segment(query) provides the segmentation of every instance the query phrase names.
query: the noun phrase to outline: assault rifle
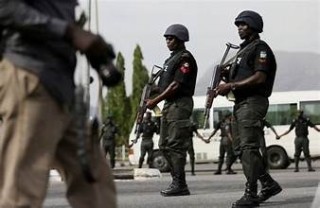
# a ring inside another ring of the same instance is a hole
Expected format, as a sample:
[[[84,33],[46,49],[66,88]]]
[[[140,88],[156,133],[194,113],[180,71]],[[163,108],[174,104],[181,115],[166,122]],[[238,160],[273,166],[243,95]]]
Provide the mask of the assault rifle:
[[[91,83],[92,79],[89,74],[90,66],[89,68],[89,64],[86,70],[87,85],[85,87],[85,83],[80,83],[76,86],[75,93],[74,115],[75,117],[76,134],[78,139],[78,150],[77,152],[82,171],[86,180],[91,183],[96,182],[99,167],[92,166],[97,159],[95,158],[97,154],[91,154],[99,151],[99,122],[97,116],[89,120],[89,104],[90,100],[89,95],[89,84]],[[119,83],[121,80],[122,75],[114,66],[112,62],[113,57],[108,57],[109,53],[105,56],[107,60],[105,65],[101,65],[98,70],[99,76],[103,84],[108,87],[112,87]],[[76,23],[78,26],[83,27],[88,19],[83,12],[79,19]]]
[[[226,49],[222,58],[220,62],[220,64],[215,66],[213,72],[209,87],[207,89],[205,106],[204,119],[204,123],[203,128],[205,129],[209,118],[210,112],[211,106],[212,108],[213,101],[216,95],[215,94],[214,90],[219,84],[221,80],[221,70],[225,68],[227,66],[225,65],[224,64],[225,60],[229,52],[230,48],[234,49],[238,49],[240,47],[238,46],[230,43],[226,43],[227,48]]]
[[[137,137],[135,140],[132,140],[132,144],[129,145],[130,148],[137,140],[139,135],[139,129],[142,123],[144,116],[145,113],[147,109],[146,104],[146,100],[150,98],[151,90],[152,92],[152,87],[155,81],[161,76],[164,71],[165,70],[161,67],[156,65],[154,65],[151,71],[151,75],[149,79],[147,84],[144,86],[140,101],[140,103],[138,109],[136,123],[135,131],[134,132],[136,133]],[[161,69],[158,72],[154,73],[155,68]]]
[[[87,181],[91,183],[96,181],[96,172],[94,172],[99,167],[92,167],[93,161],[97,158],[92,158],[90,153],[99,150],[95,150],[98,142],[99,144],[98,137],[98,126],[99,124],[96,118],[90,121],[89,119],[88,102],[85,95],[85,87],[81,85],[77,85],[75,92],[75,106],[74,111],[76,132],[78,140],[78,150],[77,152],[80,164],[81,164],[82,171]]]

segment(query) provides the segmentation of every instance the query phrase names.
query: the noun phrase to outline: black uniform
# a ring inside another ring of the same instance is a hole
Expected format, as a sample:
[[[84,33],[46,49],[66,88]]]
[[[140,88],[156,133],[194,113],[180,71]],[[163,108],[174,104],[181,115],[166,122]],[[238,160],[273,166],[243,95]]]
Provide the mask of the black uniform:
[[[180,82],[180,86],[177,92],[170,99],[166,99],[164,105],[162,112],[161,127],[160,134],[159,147],[171,167],[172,184],[176,187],[180,188],[176,190],[185,190],[185,193],[189,193],[185,179],[185,174],[186,154],[187,150],[190,145],[191,140],[185,138],[190,138],[191,130],[190,126],[191,126],[190,118],[193,110],[193,102],[192,95],[193,97],[196,82],[197,72],[197,65],[195,60],[191,53],[185,49],[181,49],[171,53],[171,55],[165,62],[164,67],[165,71],[160,78],[159,85],[162,92],[164,90],[174,81]],[[168,195],[165,192],[171,193],[171,188],[163,191],[162,195]]]
[[[151,120],[145,120],[140,127],[138,131],[138,135],[142,134],[141,150],[141,154],[139,160],[139,168],[141,168],[146,154],[147,152],[148,154],[147,164],[151,167],[152,159],[152,155],[154,143],[153,142],[153,137],[154,133],[157,133],[157,128],[158,130],[156,123]]]
[[[105,123],[102,128],[102,132],[101,132],[103,148],[104,148],[106,154],[110,153],[109,154],[111,167],[114,168],[115,166],[115,152],[116,142],[115,140],[117,132],[118,134],[118,129],[115,124],[111,121],[106,123]]]
[[[295,160],[295,170],[298,171],[298,165],[301,153],[303,151],[308,167],[309,172],[314,170],[311,166],[311,159],[309,149],[309,144],[308,133],[309,135],[308,127],[315,127],[315,125],[309,120],[311,119],[301,116],[297,117],[299,118],[293,120],[289,128],[290,132],[294,127],[296,136],[294,143],[295,143],[295,152],[294,156]]]
[[[266,115],[269,104],[268,97],[271,95],[276,71],[276,61],[273,53],[270,47],[256,35],[254,39],[242,43],[240,51],[248,46],[242,54],[238,56],[234,65],[230,73],[230,81],[233,82],[243,80],[254,75],[257,71],[261,71],[267,75],[265,83],[249,88],[237,89],[233,90],[235,98],[234,113],[235,120],[234,131],[238,135],[234,135],[236,142],[234,143],[240,145],[234,149],[240,150],[240,154],[244,173],[247,180],[246,187],[246,192],[244,196],[256,197],[257,189],[257,181],[259,178],[263,185],[261,192],[259,196],[259,200],[264,201],[272,195],[281,191],[281,187],[276,183],[266,171],[259,148],[261,147],[261,142],[264,138],[263,125],[263,120]],[[277,188],[272,190],[271,194],[269,187],[273,186]]]
[[[267,170],[269,169],[268,166],[269,168],[268,162],[268,158],[266,144],[265,137],[263,137],[260,142],[260,148],[263,160],[263,164],[265,169]],[[273,126],[265,119],[263,119],[262,124],[262,128],[264,129],[265,127],[270,128]]]
[[[230,140],[229,135],[230,133],[231,135],[231,124],[229,121],[223,120],[219,122],[215,128],[216,129],[220,129],[220,136],[221,136],[219,152],[219,159],[218,168],[216,172],[215,173],[216,175],[221,173],[222,166],[224,162],[225,154],[227,154],[227,159],[226,163],[227,167],[227,171],[231,173],[231,166],[235,159],[234,150],[233,152],[232,144],[232,140]]]
[[[191,174],[194,175],[195,175],[195,155],[193,143],[193,133],[196,133],[198,128],[196,123],[192,123],[191,128],[191,139],[190,144],[187,151],[189,155],[191,168]]]

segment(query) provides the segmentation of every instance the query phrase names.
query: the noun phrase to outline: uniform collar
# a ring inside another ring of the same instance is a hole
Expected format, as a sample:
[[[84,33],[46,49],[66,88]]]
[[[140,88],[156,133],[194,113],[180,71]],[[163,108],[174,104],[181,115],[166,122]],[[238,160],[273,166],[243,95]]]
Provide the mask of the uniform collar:
[[[186,50],[186,48],[184,47],[182,48],[180,48],[176,50],[171,53],[171,56],[173,56],[182,51]]]
[[[253,37],[248,40],[246,40],[240,44],[240,47],[243,48],[247,46],[247,45],[251,43],[257,39],[261,39],[260,38],[259,34],[255,34],[257,35],[251,36]]]

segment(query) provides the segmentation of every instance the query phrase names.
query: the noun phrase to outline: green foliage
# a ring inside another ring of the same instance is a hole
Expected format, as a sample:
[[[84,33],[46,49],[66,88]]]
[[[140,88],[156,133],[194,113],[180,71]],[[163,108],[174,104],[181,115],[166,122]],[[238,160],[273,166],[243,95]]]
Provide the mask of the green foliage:
[[[143,65],[142,60],[143,62],[143,57],[140,46],[138,45],[137,45],[134,51],[133,68],[132,86],[131,105],[132,113],[130,121],[134,121],[130,124],[133,126],[136,116],[137,110],[139,105],[142,92],[145,85],[147,84],[149,77],[147,68]]]
[[[126,83],[122,82],[120,84],[112,88],[109,88],[108,91],[106,99],[106,105],[104,106],[103,117],[105,118],[110,114],[112,114],[114,118],[114,121],[118,127],[119,131],[117,142],[118,145],[123,144],[125,143],[127,138],[130,133],[130,128],[131,128],[128,123],[127,120],[128,115],[131,115],[130,100],[126,95],[125,84]],[[120,53],[118,53],[116,62],[116,66],[124,75],[125,69],[125,61],[123,55]]]
[[[128,140],[130,132],[134,124],[139,103],[143,88],[148,81],[149,77],[148,75],[148,71],[142,63],[143,57],[140,46],[138,44],[134,51],[133,67],[132,88],[132,92],[131,96],[127,96],[125,87],[125,83],[123,82],[115,87],[109,89],[102,108],[103,118],[105,118],[111,113],[117,126],[119,130],[119,136],[117,139],[117,145],[128,144]],[[116,66],[124,75],[125,69],[125,61],[123,55],[120,53],[118,53],[116,62]]]

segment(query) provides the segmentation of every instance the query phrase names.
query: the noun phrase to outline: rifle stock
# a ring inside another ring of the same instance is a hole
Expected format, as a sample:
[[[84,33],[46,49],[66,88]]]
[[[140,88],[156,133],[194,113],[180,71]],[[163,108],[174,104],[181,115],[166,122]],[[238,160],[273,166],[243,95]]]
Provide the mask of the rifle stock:
[[[207,89],[205,106],[204,119],[204,123],[203,128],[205,129],[209,118],[210,112],[211,106],[212,108],[213,101],[215,97],[214,89],[217,87],[221,80],[221,67],[218,66],[220,65],[216,65],[213,71],[212,79],[211,80],[210,85]]]
[[[155,65],[154,65],[152,69],[150,78],[149,78],[148,82],[144,87],[141,97],[140,102],[138,109],[136,123],[135,132],[137,135],[137,137],[139,133],[138,132],[143,120],[144,116],[145,113],[147,109],[146,104],[146,100],[150,98],[152,87],[157,78],[160,77],[164,70],[162,67]],[[153,72],[155,68],[161,69],[158,72],[154,74]]]
[[[204,120],[203,129],[205,129],[208,121],[209,120],[210,110],[212,107],[213,101],[216,96],[214,90],[219,84],[222,78],[221,77],[221,70],[225,67],[224,64],[226,58],[229,52],[230,48],[237,49],[240,47],[238,46],[230,43],[226,43],[227,48],[226,49],[220,62],[220,64],[215,66],[213,72],[209,87],[207,89],[205,107],[204,116]]]
[[[93,152],[95,147],[94,143],[99,140],[92,137],[98,137],[97,129],[98,123],[95,119],[92,125],[88,118],[88,109],[87,104],[85,100],[85,90],[83,86],[80,85],[76,87],[75,96],[75,109],[74,107],[75,124],[79,147],[77,152],[83,173],[86,180],[91,183],[95,182],[97,177],[93,171],[97,168],[92,166],[91,160],[93,160],[91,152]]]

